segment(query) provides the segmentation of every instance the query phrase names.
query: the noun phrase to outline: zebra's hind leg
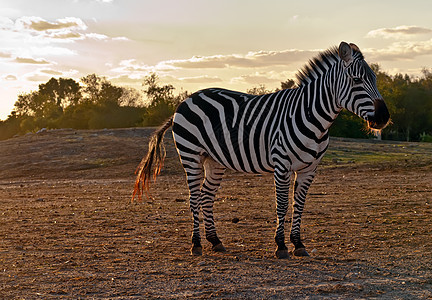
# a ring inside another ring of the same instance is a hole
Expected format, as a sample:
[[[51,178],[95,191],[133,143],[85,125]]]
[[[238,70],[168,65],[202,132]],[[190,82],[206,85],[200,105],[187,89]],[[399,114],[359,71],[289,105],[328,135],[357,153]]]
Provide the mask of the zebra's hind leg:
[[[191,253],[193,255],[202,255],[202,249],[200,233],[200,225],[199,214],[201,206],[201,197],[200,193],[203,176],[202,157],[198,155],[195,157],[185,156],[180,154],[182,164],[186,172],[187,182],[189,190],[189,199],[190,209],[192,214],[193,220],[192,244]]]
[[[296,176],[294,188],[294,194],[293,209],[291,231],[290,236],[290,240],[294,245],[295,248],[292,253],[296,256],[309,256],[301,240],[300,236],[300,232],[301,218],[304,207],[306,196],[309,188],[313,180],[315,175],[315,171],[304,173],[297,173]]]
[[[215,197],[223,177],[225,169],[225,167],[216,162],[210,158],[205,158],[204,164],[205,178],[201,190],[201,206],[203,214],[204,219],[206,239],[212,244],[212,250],[218,252],[222,252],[226,251],[224,247],[218,237],[216,231],[213,214],[213,206]]]

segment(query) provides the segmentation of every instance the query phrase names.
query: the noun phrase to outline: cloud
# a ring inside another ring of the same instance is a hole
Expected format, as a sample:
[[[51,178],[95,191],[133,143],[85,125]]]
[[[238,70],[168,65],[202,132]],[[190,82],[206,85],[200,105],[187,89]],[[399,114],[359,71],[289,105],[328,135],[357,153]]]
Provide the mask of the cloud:
[[[279,72],[257,72],[253,74],[246,75],[240,74],[251,68],[257,70],[270,67],[273,68],[280,67],[285,69],[286,66],[293,65],[296,70],[300,62],[305,62],[316,54],[318,50],[302,50],[290,49],[292,50],[272,51],[265,51],[249,52],[245,54],[211,55],[213,56],[194,56],[188,59],[172,60],[162,61],[154,65],[148,65],[135,59],[123,60],[119,63],[117,67],[111,67],[111,72],[118,74],[115,78],[119,82],[135,83],[143,78],[153,72],[157,73],[162,78],[169,78],[168,82],[173,82],[189,84],[206,84],[217,83],[226,81],[232,84],[248,84],[277,83],[288,78],[285,71]],[[180,74],[185,71],[192,75],[195,70],[205,74],[205,75],[183,77],[180,75],[173,76],[172,74]],[[220,72],[224,73],[228,72],[232,73],[235,68],[238,76],[231,79],[226,78],[226,74],[222,76]]]
[[[432,29],[423,27],[415,26],[410,26],[402,25],[404,26],[400,26],[392,28],[382,28],[374,30],[371,31],[367,33],[366,37],[373,38],[383,38],[387,39],[394,38],[407,38],[411,37],[415,35],[429,34],[432,33]]]
[[[316,51],[308,51],[292,49],[291,50],[275,51],[266,51],[250,52],[244,55],[237,54],[205,56],[194,56],[190,59],[178,60],[169,60],[162,63],[166,66],[171,66],[175,68],[192,68],[190,69],[199,68],[201,69],[206,68],[228,68],[232,67],[241,68],[257,68],[266,66],[287,65],[300,61],[304,61],[318,52]]]
[[[3,80],[12,81],[16,81],[18,79],[17,76],[10,74],[8,75],[7,75],[3,77],[5,79]]]
[[[0,51],[0,58],[10,58],[13,56],[9,53]]]
[[[110,37],[106,35],[90,31],[84,21],[79,18],[74,17],[70,17],[48,20],[35,16],[24,16],[15,20],[5,17],[0,17],[0,34],[1,38],[0,51],[0,60],[6,60],[10,63],[14,63],[31,65],[56,64],[52,61],[62,62],[61,57],[65,57],[76,56],[80,53],[80,49],[85,49],[85,47],[97,47],[99,43],[119,43],[129,40],[125,37]],[[80,42],[85,45],[70,46],[68,45]]]
[[[72,77],[76,76],[79,72],[77,70],[73,70],[73,69],[67,71],[55,70],[51,68],[42,67],[30,72],[23,75],[23,79],[24,78],[29,81],[36,82],[44,82],[48,81],[51,77],[55,77],[57,78],[62,76],[63,77]]]
[[[392,61],[409,60],[413,60],[420,56],[428,55],[432,55],[432,39],[424,41],[417,41],[413,42],[409,41],[405,42],[398,42],[392,43],[389,47],[381,49],[377,49],[371,48],[363,50],[368,60],[377,61]]]
[[[56,76],[60,76],[64,74],[62,72],[51,69],[41,69],[40,72],[46,74]]]
[[[55,69],[49,68],[39,68],[36,70],[26,74],[25,76],[27,80],[34,81],[45,81],[52,77],[72,77],[76,76],[79,72],[79,71],[71,69],[67,71],[53,70]]]
[[[123,36],[121,37],[113,37],[112,40],[117,41],[129,41],[129,38]]]
[[[73,17],[69,17],[50,22],[43,19],[39,17],[32,16],[30,17],[23,17],[19,18],[16,22],[17,26],[22,28],[35,30],[38,31],[58,31],[66,29],[71,30],[86,30],[87,26],[81,19]]]
[[[87,32],[88,28],[84,21],[79,18],[73,17],[67,17],[49,21],[37,16],[25,16],[17,19],[15,22],[8,18],[2,17],[0,19],[0,30],[3,30],[9,33],[9,35],[19,36],[26,39],[33,38],[33,41],[36,37],[41,40],[44,39],[50,42],[72,42],[78,40],[92,39],[93,40],[114,40],[119,41],[129,40],[125,37],[109,37],[103,34],[91,32]]]
[[[14,61],[18,63],[27,64],[52,64],[46,60],[42,59],[25,58],[21,57],[16,57]]]
[[[141,79],[154,72],[163,77],[167,76],[173,72],[180,72],[186,70],[190,73],[195,70],[207,72],[236,69],[241,72],[248,69],[256,69],[280,66],[285,67],[291,65],[298,65],[299,61],[304,62],[319,51],[313,50],[302,50],[290,49],[292,50],[274,51],[264,51],[250,52],[242,55],[238,54],[203,56],[194,56],[188,59],[162,61],[154,65],[148,65],[134,59],[124,60],[119,63],[117,67],[112,68],[111,71],[119,76],[115,77],[118,82],[136,83],[137,79]],[[280,82],[280,76],[273,74],[269,74],[256,73],[252,75],[241,75],[231,79],[231,83],[246,83],[250,84],[271,83]],[[197,84],[202,83],[214,83],[223,82],[219,74],[211,74],[205,73],[206,75],[182,77],[178,76],[171,79],[180,83],[193,83]]]
[[[25,76],[26,80],[36,82],[45,82],[49,80],[51,76],[39,74],[32,74],[32,75]]]
[[[89,33],[85,35],[88,38],[98,40],[105,40],[109,39],[109,37],[105,35],[101,34],[93,33]]]
[[[75,32],[62,32],[60,33],[53,33],[49,36],[52,38],[59,39],[83,39],[83,35],[81,33]]]
[[[232,78],[230,82],[234,84],[250,84],[254,85],[259,84],[263,84],[273,82],[275,81],[270,79],[264,76],[246,75],[240,75],[242,76]]]
[[[274,70],[270,71],[266,71],[256,72],[248,74],[244,74],[236,77],[231,78],[230,83],[236,85],[240,84],[244,86],[252,86],[267,85],[274,88],[280,87],[281,82],[288,80],[286,79],[291,79],[295,78],[296,70],[289,71],[283,70],[281,71]]]
[[[113,82],[113,83],[121,85],[133,85],[135,86],[142,83],[145,76],[146,75],[140,76],[142,75],[130,75],[125,74],[121,75],[108,78]]]
[[[170,65],[165,61],[163,61],[153,66],[138,62],[136,59],[130,59],[128,60],[123,60],[120,62],[118,67],[111,69],[112,72],[120,74],[129,76],[132,78],[142,78],[152,73],[158,73],[170,71],[177,69]]]
[[[6,17],[2,16],[0,16],[0,31],[1,29],[5,29],[9,28],[14,25],[14,22],[10,19]],[[1,10],[0,8],[0,12],[1,14]]]
[[[118,68],[113,69],[113,71],[118,72],[147,72],[145,73],[151,72],[152,68],[152,67],[145,64],[140,63],[135,59],[131,59],[127,60],[123,60],[119,63],[120,67]]]
[[[179,81],[187,83],[215,83],[224,81],[219,77],[217,76],[213,76],[203,75],[204,76],[188,77],[178,78]]]
[[[80,18],[70,17],[59,19],[52,21],[48,21],[40,17],[34,16],[25,16],[16,20],[12,29],[22,33],[26,33],[32,36],[44,38],[63,39],[84,39],[85,37],[82,32],[86,31],[88,27]]]

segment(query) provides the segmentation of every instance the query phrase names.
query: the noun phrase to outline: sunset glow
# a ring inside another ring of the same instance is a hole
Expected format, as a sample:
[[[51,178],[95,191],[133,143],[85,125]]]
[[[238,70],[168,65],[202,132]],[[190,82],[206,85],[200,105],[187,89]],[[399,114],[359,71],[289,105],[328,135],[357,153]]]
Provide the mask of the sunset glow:
[[[105,76],[115,84],[140,88],[144,77],[155,71],[163,82],[190,91],[212,86],[216,86],[244,91],[249,88],[262,84],[272,89],[280,86],[280,82],[293,77],[297,70],[318,51],[339,44],[342,40],[355,43],[359,46],[369,63],[379,63],[383,70],[392,74],[400,72],[416,76],[421,74],[421,68],[432,68],[432,20],[430,16],[432,5],[429,1],[420,0],[404,1],[363,1],[359,2],[331,1],[235,1],[221,0],[216,2],[203,0],[178,1],[172,0],[145,1],[119,0],[78,0],[48,1],[0,0],[0,119],[5,119],[12,109],[18,94],[30,92],[52,77],[80,78],[91,73]]]

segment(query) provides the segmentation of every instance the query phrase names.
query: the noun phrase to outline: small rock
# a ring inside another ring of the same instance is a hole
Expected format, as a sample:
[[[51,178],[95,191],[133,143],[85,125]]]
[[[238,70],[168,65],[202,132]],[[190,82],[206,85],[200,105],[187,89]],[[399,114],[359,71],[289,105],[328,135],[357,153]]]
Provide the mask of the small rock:
[[[44,132],[47,131],[47,128],[43,128],[38,131],[35,133],[39,134]]]
[[[232,219],[232,223],[238,223],[240,221],[239,218],[236,217]]]

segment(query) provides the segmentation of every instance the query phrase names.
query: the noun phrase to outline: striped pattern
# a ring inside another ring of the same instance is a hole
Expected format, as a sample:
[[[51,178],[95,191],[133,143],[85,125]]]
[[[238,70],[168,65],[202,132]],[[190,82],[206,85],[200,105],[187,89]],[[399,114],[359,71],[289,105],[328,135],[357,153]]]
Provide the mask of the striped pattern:
[[[213,216],[213,202],[226,168],[247,173],[274,173],[278,221],[275,238],[278,248],[277,257],[287,257],[287,249],[285,245],[284,224],[288,206],[289,188],[291,180],[295,180],[292,223],[290,238],[296,250],[305,248],[300,239],[300,225],[307,192],[314,178],[317,166],[327,149],[329,140],[328,129],[343,107],[366,120],[372,120],[375,115],[374,101],[381,98],[376,87],[376,78],[356,46],[342,43],[338,48],[332,48],[320,54],[309,62],[297,75],[298,88],[278,91],[274,93],[258,96],[223,89],[213,88],[198,91],[180,104],[168,126],[172,123],[174,140],[183,166],[186,172],[190,195],[190,206],[194,222],[192,238],[194,254],[200,254],[201,249],[199,221],[199,211],[203,211],[206,239],[212,243],[215,250],[223,250],[222,244],[217,236]],[[307,255],[304,250],[297,255]]]

